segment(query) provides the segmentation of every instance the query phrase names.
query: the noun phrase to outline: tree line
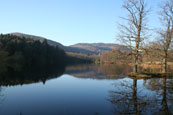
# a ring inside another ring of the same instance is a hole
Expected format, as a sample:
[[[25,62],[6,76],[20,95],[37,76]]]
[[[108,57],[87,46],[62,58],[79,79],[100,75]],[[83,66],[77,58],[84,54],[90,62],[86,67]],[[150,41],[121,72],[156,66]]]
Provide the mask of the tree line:
[[[78,63],[91,62],[91,60],[87,58],[81,57],[83,56],[77,57],[74,56],[76,55],[67,55],[65,51],[57,46],[51,46],[48,44],[46,39],[43,41],[35,40],[28,38],[15,36],[15,35],[6,34],[6,35],[1,34],[0,37],[0,73],[10,71],[29,71],[33,73],[34,72],[51,70],[49,69],[53,68],[57,68],[61,69],[65,67],[66,65],[71,64]]]
[[[36,41],[28,38],[22,38],[17,36],[9,35],[2,35],[1,33],[0,38],[0,57],[1,65],[5,67],[3,68],[12,68],[17,69],[21,68],[25,69],[30,68],[36,69],[34,68],[43,68],[51,66],[63,66],[64,64],[64,62],[65,52],[57,46],[55,47],[48,45],[47,41],[45,40],[41,43],[40,41]]]

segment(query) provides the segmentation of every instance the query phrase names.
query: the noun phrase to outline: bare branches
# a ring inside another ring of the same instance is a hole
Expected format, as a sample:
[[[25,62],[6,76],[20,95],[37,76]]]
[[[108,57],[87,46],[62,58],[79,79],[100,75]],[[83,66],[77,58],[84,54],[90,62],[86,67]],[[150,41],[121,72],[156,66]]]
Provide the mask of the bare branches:
[[[162,23],[163,24],[162,29],[161,28],[159,32],[158,33],[160,38],[161,39],[157,40],[159,48],[161,49],[161,53],[160,57],[161,56],[163,60],[164,70],[163,72],[167,72],[167,64],[168,52],[171,46],[173,38],[173,0],[168,0],[164,2],[160,8],[161,10],[159,14],[160,14],[160,20]]]
[[[145,0],[125,0],[123,6],[123,7],[127,12],[128,14],[126,18],[121,18],[126,21],[127,21],[127,24],[121,24],[119,25],[120,29],[120,32],[119,37],[122,42],[128,47],[132,50],[132,53],[134,57],[134,62],[136,67],[135,68],[134,72],[137,72],[138,58],[142,49],[143,43],[146,38],[147,38],[145,32],[147,30],[146,17],[148,13],[148,11],[146,5]]]
[[[162,5],[164,6],[161,6],[160,18],[162,23],[163,23],[164,30],[162,30],[158,32],[161,38],[161,40],[160,41],[162,46],[164,49],[165,54],[169,49],[172,42],[173,36],[173,0],[168,0]]]
[[[142,42],[144,41],[146,37],[145,36],[145,32],[147,29],[145,19],[146,19],[146,15],[148,12],[146,9],[146,5],[145,0],[127,0],[125,1],[124,2],[123,8],[128,12],[128,16],[125,18],[121,18],[126,21],[127,21],[127,24],[125,25],[121,24],[119,25],[120,29],[120,31],[119,38],[124,39],[128,39],[126,40],[122,40],[127,42],[125,43],[126,45],[129,40],[130,43],[128,43],[129,44],[133,45],[129,47],[136,46],[136,43],[139,42],[138,44],[140,48]],[[130,42],[135,42],[133,43]]]

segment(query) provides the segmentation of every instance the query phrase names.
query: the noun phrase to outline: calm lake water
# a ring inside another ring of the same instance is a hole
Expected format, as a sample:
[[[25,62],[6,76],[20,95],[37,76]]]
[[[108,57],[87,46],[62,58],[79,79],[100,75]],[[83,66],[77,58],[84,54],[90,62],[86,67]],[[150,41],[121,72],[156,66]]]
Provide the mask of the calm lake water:
[[[71,66],[67,67],[64,73],[58,74],[54,74],[48,77],[44,76],[40,77],[34,77],[31,79],[25,75],[25,77],[15,75],[15,79],[12,74],[11,76],[4,78],[0,78],[0,114],[5,115],[102,115],[125,114],[173,114],[173,79],[169,78],[157,78],[153,79],[139,80],[132,79],[127,77],[127,74],[133,69],[126,65],[109,65],[105,66],[87,65],[81,65],[79,66]]]

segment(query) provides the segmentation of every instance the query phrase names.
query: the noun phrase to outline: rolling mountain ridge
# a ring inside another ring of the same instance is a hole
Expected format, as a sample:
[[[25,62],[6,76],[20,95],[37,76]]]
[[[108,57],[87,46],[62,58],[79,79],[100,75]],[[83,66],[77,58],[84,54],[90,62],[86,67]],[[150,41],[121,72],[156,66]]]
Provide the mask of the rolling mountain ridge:
[[[123,51],[125,51],[129,49],[127,48],[122,45],[109,43],[77,43],[79,44],[71,45],[70,47],[83,49],[87,50],[91,52],[95,52],[97,54],[105,52],[112,51],[113,49],[117,49]]]
[[[32,35],[21,33],[15,32],[17,33],[9,33],[9,34],[21,37],[30,38],[36,40],[40,40],[38,41],[43,42],[44,39],[46,39],[49,45],[56,46],[57,46],[63,49],[67,52],[79,53],[91,55],[94,54],[99,54],[105,52],[112,51],[114,49],[118,49],[124,51],[129,49],[123,46],[123,45],[108,43],[80,43],[68,46],[65,46],[58,42],[51,40],[48,39],[43,37]]]

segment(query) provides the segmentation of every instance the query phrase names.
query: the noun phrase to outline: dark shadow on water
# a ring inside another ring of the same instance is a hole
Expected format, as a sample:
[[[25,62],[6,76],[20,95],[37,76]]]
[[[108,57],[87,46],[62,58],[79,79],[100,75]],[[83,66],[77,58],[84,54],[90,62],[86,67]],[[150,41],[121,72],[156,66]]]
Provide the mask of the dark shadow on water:
[[[42,82],[44,85],[46,81],[50,79],[59,77],[64,73],[65,69],[65,67],[63,66],[61,67],[52,67],[40,68],[36,68],[32,67],[34,68],[21,69],[17,71],[15,69],[11,68],[9,68],[5,71],[1,71],[0,74],[0,86],[9,86],[20,85],[33,83]]]

